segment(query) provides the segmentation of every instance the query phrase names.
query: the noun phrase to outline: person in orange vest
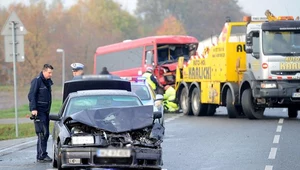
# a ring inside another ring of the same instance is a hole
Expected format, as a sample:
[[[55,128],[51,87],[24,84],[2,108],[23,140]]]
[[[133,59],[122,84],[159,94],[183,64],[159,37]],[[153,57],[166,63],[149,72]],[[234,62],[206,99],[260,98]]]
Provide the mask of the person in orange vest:
[[[175,103],[176,95],[176,91],[172,86],[168,85],[167,84],[164,88],[165,92],[163,96],[164,98],[164,105],[165,111],[170,112],[175,112],[179,110],[179,108],[177,104]]]

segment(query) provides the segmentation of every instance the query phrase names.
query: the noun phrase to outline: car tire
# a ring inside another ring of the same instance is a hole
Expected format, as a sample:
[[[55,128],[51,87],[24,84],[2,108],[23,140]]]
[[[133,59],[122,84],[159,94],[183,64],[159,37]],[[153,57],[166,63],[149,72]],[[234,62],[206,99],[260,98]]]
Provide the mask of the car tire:
[[[53,150],[53,155],[52,166],[55,168],[57,168],[57,162],[56,153],[55,149],[56,147],[53,143],[53,148],[52,146]]]
[[[58,170],[62,170],[64,169],[60,166],[62,166],[61,155],[61,142],[59,141],[57,145],[57,155],[56,153],[57,159],[57,166]]]
[[[73,168],[62,168],[62,164],[61,151],[61,142],[58,142],[57,147],[57,169],[60,170],[73,170]]]

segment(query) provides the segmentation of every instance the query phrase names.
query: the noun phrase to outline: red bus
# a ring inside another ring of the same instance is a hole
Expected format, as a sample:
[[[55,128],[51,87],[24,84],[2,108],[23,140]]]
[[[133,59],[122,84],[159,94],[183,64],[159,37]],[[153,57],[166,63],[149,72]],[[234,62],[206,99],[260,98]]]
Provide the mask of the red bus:
[[[132,40],[128,40],[118,43],[100,47],[98,47],[94,56],[94,74],[99,74],[103,67],[107,67],[110,73],[118,75],[122,77],[133,77],[140,76],[145,71],[147,67],[154,67],[154,73],[162,85],[173,85],[175,82],[175,75],[177,64],[178,58],[183,55],[186,61],[190,58],[189,54],[189,50],[191,46],[196,47],[198,46],[198,40],[194,37],[177,35],[179,36],[171,35],[169,36],[154,36],[148,37]]]

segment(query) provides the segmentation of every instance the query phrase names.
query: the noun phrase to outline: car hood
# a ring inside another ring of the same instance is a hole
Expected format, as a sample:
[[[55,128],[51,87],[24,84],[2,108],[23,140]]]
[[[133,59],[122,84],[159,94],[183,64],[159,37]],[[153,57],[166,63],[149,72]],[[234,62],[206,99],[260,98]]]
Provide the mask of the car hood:
[[[154,104],[153,100],[141,100],[144,106],[145,105],[153,105]]]
[[[73,114],[69,116],[66,120],[71,119],[77,122],[93,127],[107,131],[115,133],[125,132],[140,129],[147,127],[152,126],[153,122],[153,106],[139,106],[135,107],[127,107],[96,109],[87,109]]]

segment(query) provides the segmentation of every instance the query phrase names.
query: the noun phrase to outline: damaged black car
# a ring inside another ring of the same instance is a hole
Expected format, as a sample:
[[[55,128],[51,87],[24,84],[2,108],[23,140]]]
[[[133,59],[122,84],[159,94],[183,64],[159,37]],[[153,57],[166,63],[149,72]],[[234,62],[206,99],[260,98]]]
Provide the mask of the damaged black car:
[[[72,85],[70,89],[65,83],[64,90],[64,102],[61,110],[58,115],[50,115],[51,120],[56,121],[54,127],[52,136],[53,140],[53,167],[60,169],[91,168],[114,168],[161,169],[162,163],[162,150],[161,145],[163,138],[164,127],[154,119],[158,119],[162,116],[160,112],[153,112],[153,106],[144,106],[140,100],[130,89],[98,90],[82,90],[79,84],[85,84],[83,80],[77,83],[78,92]],[[121,88],[128,87],[127,82],[120,81]],[[100,83],[98,85],[105,85]]]

